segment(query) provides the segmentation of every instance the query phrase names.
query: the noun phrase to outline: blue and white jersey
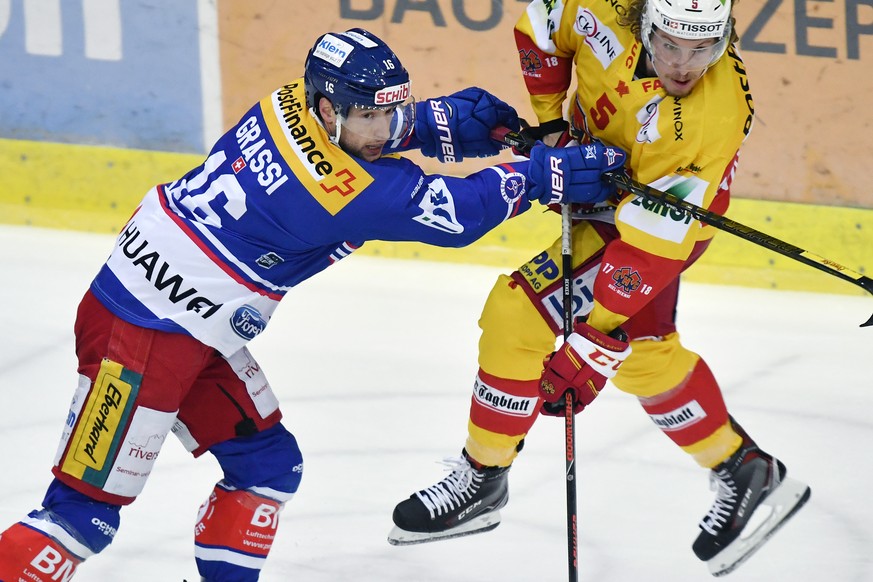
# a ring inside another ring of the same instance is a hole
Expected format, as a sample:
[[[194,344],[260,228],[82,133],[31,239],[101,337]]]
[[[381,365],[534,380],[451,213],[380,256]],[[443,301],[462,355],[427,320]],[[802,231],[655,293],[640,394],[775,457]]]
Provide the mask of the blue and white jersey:
[[[216,143],[204,163],[176,181],[151,188],[119,235],[112,253],[90,287],[94,293],[115,315],[140,326],[190,335],[229,356],[263,331],[278,303],[288,290],[356,250],[367,240],[414,241],[445,247],[465,247],[504,221],[530,208],[525,192],[527,161],[497,165],[463,178],[429,174],[407,159],[390,155],[369,163],[351,156],[329,141],[327,134],[306,108],[302,79],[297,79],[260,101]]]

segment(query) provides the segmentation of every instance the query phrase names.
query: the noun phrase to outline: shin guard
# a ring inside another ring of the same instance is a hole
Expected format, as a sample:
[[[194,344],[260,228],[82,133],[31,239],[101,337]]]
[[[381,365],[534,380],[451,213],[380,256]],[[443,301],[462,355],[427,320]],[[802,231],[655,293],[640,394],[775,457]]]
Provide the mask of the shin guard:
[[[40,519],[29,518],[13,525],[0,535],[0,580],[7,582],[66,582],[72,579],[79,564],[94,553],[57,524]]]
[[[195,556],[200,574],[207,580],[219,582],[256,582],[270,550],[278,527],[279,514],[283,506],[282,502],[259,495],[247,490],[236,490],[218,483],[206,503],[201,506],[195,531]]]

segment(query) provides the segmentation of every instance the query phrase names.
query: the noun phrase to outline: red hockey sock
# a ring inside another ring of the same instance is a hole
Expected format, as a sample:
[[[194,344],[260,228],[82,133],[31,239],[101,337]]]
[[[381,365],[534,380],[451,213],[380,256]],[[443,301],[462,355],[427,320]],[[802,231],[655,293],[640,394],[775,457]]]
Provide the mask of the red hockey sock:
[[[468,425],[469,434],[465,447],[469,456],[485,466],[507,466],[512,463],[519,450],[521,442],[539,414],[538,380],[512,380],[491,375],[480,369],[475,382]]]
[[[61,528],[55,524],[37,519],[32,519],[14,524],[0,535],[0,580],[8,582],[66,582],[72,579],[79,564],[93,553],[80,544]],[[58,538],[64,539],[63,544]]]
[[[497,377],[480,369],[475,382],[470,412],[470,419],[476,426],[493,432],[511,435],[523,435],[531,428],[539,413],[539,397],[538,393],[539,379],[522,381]]]
[[[648,398],[639,398],[642,406],[656,425],[672,440],[681,447],[687,447],[704,440],[728,423],[728,413],[719,387],[706,363],[701,358],[686,379],[678,386],[664,393]]]
[[[195,555],[201,567],[201,574],[206,574],[203,568],[213,571],[224,568],[223,564],[254,570],[261,570],[271,548],[277,529],[282,503],[244,490],[234,490],[217,485],[206,503],[201,507],[198,522],[195,528]]]

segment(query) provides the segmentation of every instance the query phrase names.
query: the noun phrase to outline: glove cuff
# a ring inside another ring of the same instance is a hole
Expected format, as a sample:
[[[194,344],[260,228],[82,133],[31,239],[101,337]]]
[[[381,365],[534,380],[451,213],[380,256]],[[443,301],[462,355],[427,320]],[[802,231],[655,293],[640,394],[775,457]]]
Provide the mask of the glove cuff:
[[[611,337],[596,330],[586,324],[582,324],[582,333],[574,332],[567,338],[567,342],[585,363],[605,378],[613,378],[617,372],[619,367],[631,352],[631,348],[628,343]]]

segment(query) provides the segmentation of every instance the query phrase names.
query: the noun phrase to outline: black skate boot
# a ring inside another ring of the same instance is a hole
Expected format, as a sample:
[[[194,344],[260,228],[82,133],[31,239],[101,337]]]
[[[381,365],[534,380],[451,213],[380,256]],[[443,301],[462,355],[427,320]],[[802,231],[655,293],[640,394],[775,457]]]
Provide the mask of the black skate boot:
[[[786,478],[787,470],[783,463],[760,449],[733,420],[733,429],[743,438],[743,444],[731,457],[712,469],[710,476],[711,485],[716,492],[715,503],[699,524],[701,532],[691,547],[698,558],[709,563],[711,573],[718,577],[732,571],[759,549],[810,497],[810,488],[804,483]]]
[[[508,501],[508,467],[482,467],[470,459],[464,450],[460,458],[447,459],[443,462],[452,470],[448,476],[435,485],[415,493],[395,507],[393,518],[395,526],[389,534],[388,541],[393,545],[407,545],[434,541],[489,531],[497,527],[501,521],[499,511]]]

